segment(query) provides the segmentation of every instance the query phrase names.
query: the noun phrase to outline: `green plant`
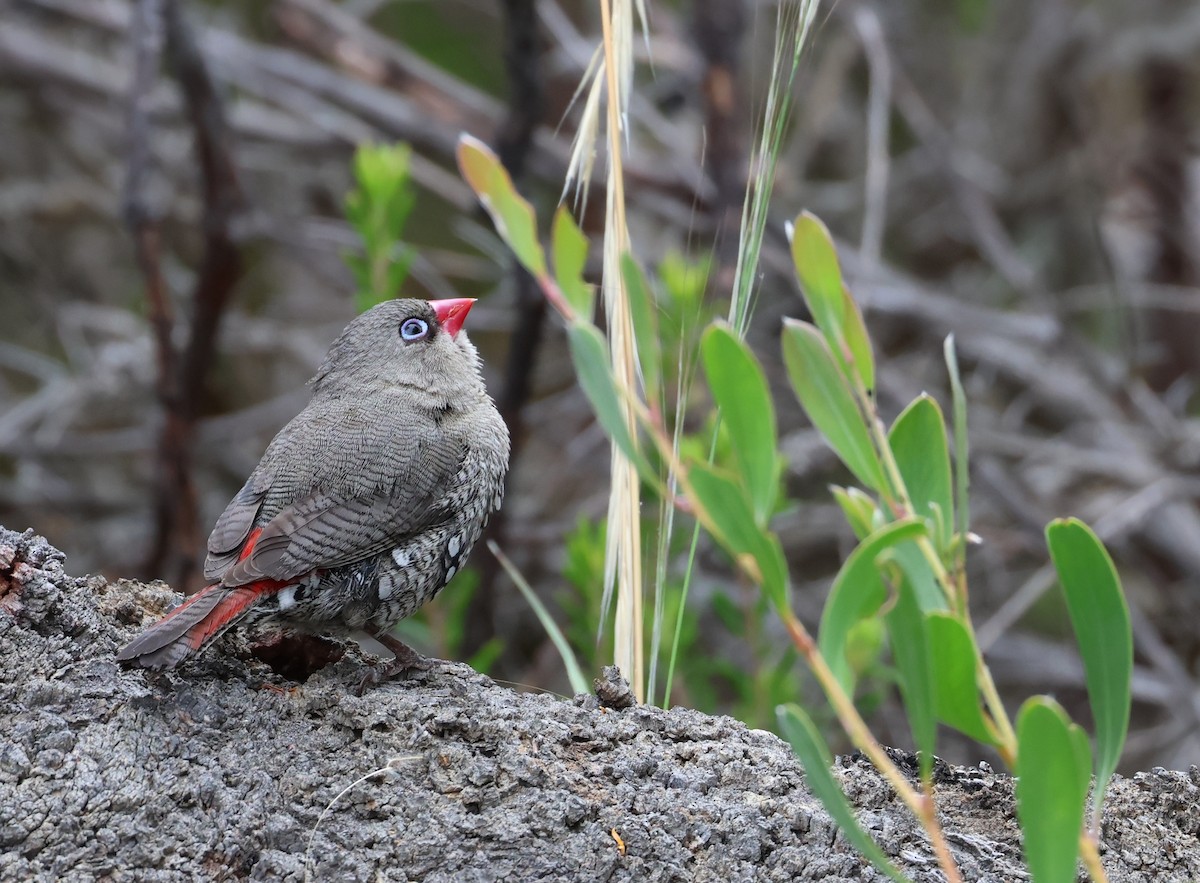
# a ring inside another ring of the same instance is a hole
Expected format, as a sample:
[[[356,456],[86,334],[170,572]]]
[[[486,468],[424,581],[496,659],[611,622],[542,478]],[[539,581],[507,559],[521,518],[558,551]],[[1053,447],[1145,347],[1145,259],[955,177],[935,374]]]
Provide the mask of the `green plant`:
[[[957,471],[952,466],[946,422],[935,400],[920,396],[887,428],[876,410],[874,353],[862,316],[842,279],[832,239],[817,218],[802,213],[790,228],[792,255],[812,323],[788,319],[781,340],[788,376],[804,411],[863,488],[835,489],[835,496],[861,541],[834,580],[816,641],[792,611],[786,559],[770,524],[778,496],[778,456],[773,404],[761,367],[734,329],[720,321],[707,326],[700,340],[700,358],[715,404],[721,409],[733,456],[726,466],[686,454],[647,401],[611,371],[603,336],[584,311],[587,287],[578,276],[583,238],[561,209],[554,225],[555,277],[540,254],[532,210],[520,200],[487,148],[465,139],[459,150],[460,166],[509,240],[516,234],[534,260],[524,261],[565,319],[579,382],[612,440],[656,492],[684,504],[768,600],[823,690],[851,742],[868,756],[926,828],[947,880],[961,880],[935,813],[932,767],[939,721],[991,746],[1025,780],[1017,795],[1030,868],[1037,883],[1058,881],[1081,855],[1093,879],[1104,880],[1097,847],[1098,808],[1124,742],[1131,696],[1132,642],[1128,612],[1114,569],[1099,539],[1078,520],[1055,521],[1046,534],[1082,652],[1097,729],[1095,808],[1090,828],[1080,830],[1091,754],[1086,737],[1051,699],[1037,696],[1025,703],[1014,730],[979,649],[970,616],[964,563],[967,541],[965,411],[951,339],[945,351],[954,389]],[[852,700],[863,641],[885,634],[919,759],[920,787],[915,789],[879,745]],[[850,838],[885,874],[900,877],[850,815],[832,777],[816,773],[828,764],[829,752],[807,713],[795,704],[783,704],[778,716],[810,774],[810,783]],[[666,482],[652,466],[638,436],[671,468]],[[636,433],[624,419],[630,411],[638,418]]]
[[[1076,859],[1081,856],[1094,879],[1104,879],[1096,844],[1103,794],[1124,743],[1131,701],[1132,641],[1128,610],[1112,562],[1095,534],[1077,519],[1054,521],[1047,529],[1048,547],[1065,594],[1084,663],[1096,730],[1096,786],[1091,826],[1080,832],[1092,760],[1087,737],[1049,697],[1033,697],[1023,706],[1014,732],[976,641],[970,616],[964,562],[967,542],[965,414],[952,339],[945,350],[955,392],[958,486],[956,501],[945,422],[933,399],[919,397],[886,432],[873,402],[873,360],[862,318],[843,282],[831,237],[816,218],[801,214],[791,231],[794,262],[814,324],[787,322],[783,344],[790,380],[805,412],[868,491],[838,496],[860,535],[870,530],[839,576],[822,619],[818,669],[828,660],[826,690],[848,730],[858,727],[847,704],[852,681],[839,646],[859,620],[883,616],[915,744],[920,752],[924,802],[912,801],[916,813],[933,804],[930,771],[938,721],[994,747],[1021,778],[1017,801],[1031,873],[1038,882],[1073,879]]]
[[[581,660],[584,670],[596,672],[612,659],[611,640],[605,640],[606,630],[602,621],[606,534],[604,520],[596,521],[581,517],[565,539],[566,558],[561,574],[566,583],[556,595],[555,599],[562,614],[564,635]]]
[[[742,644],[746,657],[735,659],[712,653],[709,643],[700,641],[701,617],[697,610],[686,605],[682,579],[674,575],[661,580],[662,591],[655,595],[663,610],[655,618],[675,625],[670,658],[677,661],[673,699],[707,711],[724,708],[752,726],[769,728],[775,725],[775,706],[795,696],[800,688],[794,648],[773,641],[766,623],[772,612],[752,585],[743,584],[730,591],[716,589],[709,602],[713,620],[703,624],[710,627],[718,623]],[[544,627],[560,629],[582,671],[596,671],[613,659],[609,631],[601,621],[605,538],[604,523],[581,518],[565,539],[566,559],[561,573],[567,585],[555,594],[559,617]],[[676,534],[676,543],[660,557],[677,565],[684,558],[683,537]],[[644,543],[649,548],[661,534],[657,520],[646,519]],[[659,646],[651,655],[651,664],[669,651]],[[654,646],[652,624],[648,622],[646,639]],[[702,457],[704,449],[696,438],[695,451]]]
[[[411,149],[406,143],[377,145],[367,144],[359,146],[355,153],[353,167],[356,188],[346,197],[345,208],[347,217],[363,243],[363,254],[347,253],[344,258],[354,277],[356,285],[355,303],[358,313],[398,295],[408,274],[415,252],[401,241],[405,227],[415,203],[415,192],[411,180]]]
[[[602,291],[608,336],[598,334],[591,323],[594,295],[581,276],[587,244],[566,211],[555,216],[551,245],[554,277],[539,243],[532,208],[514,192],[503,169],[478,155],[470,138],[459,149],[460,167],[513,251],[575,331],[573,344],[594,356],[607,346],[607,369],[621,389],[640,388],[645,404],[670,432],[674,455],[661,457],[654,449],[639,450],[639,419],[634,404],[625,397],[606,397],[603,404],[626,424],[612,450],[603,593],[598,621],[612,639],[613,655],[642,701],[669,703],[679,656],[700,526],[693,529],[681,580],[672,575],[677,489],[673,463],[686,443],[685,418],[697,369],[697,334],[706,326],[708,262],[690,263],[667,256],[655,280],[646,278],[632,253],[625,213],[623,154],[632,80],[632,47],[635,11],[646,28],[641,1],[600,0],[603,38],[576,94],[586,94],[563,195],[575,184],[577,201],[586,202],[603,124],[607,163]],[[817,0],[801,0],[778,5],[773,67],[762,124],[751,163],[754,170],[745,205],[729,317],[739,337],[745,333],[754,302],[758,259],[772,186],[791,104],[789,97],[817,11]],[[644,489],[657,497],[659,503],[652,536],[647,532],[648,508],[640,505]],[[709,440],[710,460],[716,452],[718,417]],[[647,618],[644,585],[650,585],[653,613]],[[603,377],[582,378],[600,390]],[[615,616],[608,616],[615,595]]]

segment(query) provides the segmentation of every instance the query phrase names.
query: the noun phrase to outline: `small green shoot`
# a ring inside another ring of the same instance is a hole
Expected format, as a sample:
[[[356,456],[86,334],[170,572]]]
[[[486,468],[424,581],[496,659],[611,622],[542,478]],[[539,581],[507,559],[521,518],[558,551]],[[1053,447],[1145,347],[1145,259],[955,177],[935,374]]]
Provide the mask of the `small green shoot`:
[[[965,392],[961,379],[953,334],[947,336],[944,345],[944,354],[951,390],[954,432],[955,494],[955,508],[954,533],[957,538],[955,549],[955,573],[961,585],[965,585],[965,566],[966,546],[970,522],[969,507],[969,441],[967,427],[967,409]]]
[[[1131,707],[1133,652],[1132,633],[1129,610],[1115,568],[1101,541],[1087,525],[1077,519],[1059,519],[1046,528],[1047,543],[1067,602],[1068,611],[1084,664],[1088,694],[1096,729],[1096,795],[1093,808],[1092,831],[1098,835],[1100,813],[1106,787],[1118,764],[1126,737]]]
[[[406,144],[363,144],[356,150],[353,165],[356,188],[347,196],[345,207],[347,217],[363,243],[363,255],[347,254],[345,260],[354,277],[356,285],[355,301],[358,312],[363,312],[381,302],[398,296],[407,277],[415,252],[402,241],[404,230],[415,203],[415,192],[411,179],[411,148]]]
[[[1083,821],[1091,771],[1091,754],[1086,733],[1071,721],[1064,710],[1049,697],[1037,696],[1026,701],[1018,715],[1017,732],[1019,748],[1016,791],[1018,815],[1023,835],[1023,849],[1034,883],[1075,883],[1079,836]]]
[[[882,525],[882,516],[878,506],[872,498],[857,488],[851,487],[830,486],[830,490],[852,529],[857,539],[863,540],[875,529]]]

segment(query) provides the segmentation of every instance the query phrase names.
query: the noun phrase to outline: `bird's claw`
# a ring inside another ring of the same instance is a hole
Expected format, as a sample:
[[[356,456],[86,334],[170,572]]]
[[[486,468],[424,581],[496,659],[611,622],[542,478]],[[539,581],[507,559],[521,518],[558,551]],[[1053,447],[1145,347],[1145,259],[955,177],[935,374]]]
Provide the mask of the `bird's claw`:
[[[394,659],[371,667],[364,675],[356,688],[356,695],[360,696],[387,680],[400,676],[406,676],[414,672],[428,670],[431,666],[431,662],[403,642],[389,635],[380,635],[376,638],[394,654]]]

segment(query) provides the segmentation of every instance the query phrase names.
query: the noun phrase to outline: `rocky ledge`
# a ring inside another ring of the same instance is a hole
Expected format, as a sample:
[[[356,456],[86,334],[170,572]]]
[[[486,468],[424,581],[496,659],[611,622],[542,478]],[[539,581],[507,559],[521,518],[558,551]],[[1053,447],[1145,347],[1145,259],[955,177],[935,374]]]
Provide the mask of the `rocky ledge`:
[[[510,691],[460,664],[441,662],[405,681],[387,683],[359,698],[353,693],[364,662],[355,649],[296,684],[257,658],[214,652],[170,674],[123,670],[112,659],[119,645],[178,599],[166,585],[67,576],[62,555],[41,538],[0,529],[0,781],[0,880],[167,880],[628,881],[861,881],[882,879],[851,850],[805,785],[804,772],[784,741],[725,717],[625,705],[619,683],[605,682],[600,695],[564,698]],[[1113,782],[1103,832],[1103,859],[1112,883],[1200,879],[1200,770],[1156,771]],[[982,769],[939,766],[937,791],[943,824],[967,881],[1024,880],[1010,778]],[[942,879],[922,832],[868,763],[846,757],[837,770],[863,822],[913,881]]]

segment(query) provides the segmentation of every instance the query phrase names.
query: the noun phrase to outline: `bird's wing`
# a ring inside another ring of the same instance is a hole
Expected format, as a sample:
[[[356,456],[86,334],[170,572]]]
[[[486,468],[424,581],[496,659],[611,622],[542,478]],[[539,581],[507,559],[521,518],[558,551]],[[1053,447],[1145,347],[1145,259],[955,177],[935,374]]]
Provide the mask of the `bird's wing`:
[[[267,473],[256,471],[229,504],[214,526],[207,543],[207,556],[204,569],[205,578],[212,581],[219,580],[225,572],[239,557],[262,508],[264,500],[271,485],[271,476]]]
[[[327,569],[363,560],[398,545],[402,540],[446,519],[451,514],[447,494],[452,489],[467,452],[464,444],[441,435],[433,425],[425,425],[421,433],[401,432],[392,437],[392,442],[375,451],[375,459],[327,482],[315,476],[316,487],[283,507],[267,521],[257,518],[262,530],[251,543],[241,546],[219,577],[226,586],[237,586],[261,579],[287,581],[316,569]],[[366,479],[364,472],[379,471],[378,480]]]
[[[311,497],[287,508],[268,523],[246,556],[228,568],[221,580],[226,586],[237,586],[263,579],[282,581],[290,580],[316,569],[328,569],[365,559],[398,545],[403,539],[447,517],[448,511],[438,505],[434,488],[424,495],[406,497],[402,504],[382,494],[373,497],[338,500],[322,495]]]

